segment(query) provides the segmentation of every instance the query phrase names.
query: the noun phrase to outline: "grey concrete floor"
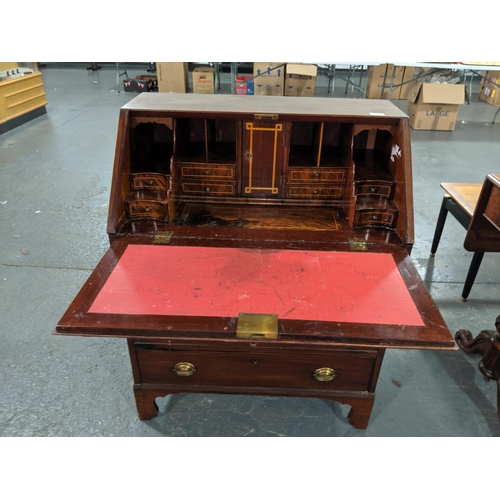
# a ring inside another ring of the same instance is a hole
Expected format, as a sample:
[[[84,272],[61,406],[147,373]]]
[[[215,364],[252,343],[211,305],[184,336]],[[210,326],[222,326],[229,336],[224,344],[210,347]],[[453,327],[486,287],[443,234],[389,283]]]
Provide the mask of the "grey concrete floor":
[[[0,136],[0,195],[1,227],[0,250],[0,436],[500,436],[500,423],[496,414],[496,385],[484,381],[477,367],[479,356],[455,352],[388,350],[381,372],[373,411],[368,430],[356,430],[347,423],[348,406],[315,399],[218,395],[180,395],[159,399],[160,415],[152,421],[138,421],[132,390],[132,376],[125,340],[52,336],[56,324],[107,248],[106,222],[119,108],[136,95],[119,91],[114,70],[104,69],[92,73],[83,68],[45,68],[42,73],[48,99],[47,114]],[[500,171],[500,117],[494,126],[491,122],[496,109],[478,100],[479,83],[474,83],[471,105],[461,105],[455,132],[411,131],[413,166],[416,239],[412,257],[452,333],[465,327],[474,333],[491,328],[500,310],[500,254],[486,255],[467,303],[458,300],[472,255],[463,249],[464,229],[449,216],[436,257],[429,259],[430,246],[442,197],[441,182],[482,182],[486,174]],[[335,97],[357,98],[356,91],[344,95],[345,83],[337,81]],[[326,96],[326,78],[319,77],[316,95]],[[224,74],[222,92],[228,92],[228,77]],[[406,112],[407,101],[393,101]],[[148,66],[128,73],[142,74]]]

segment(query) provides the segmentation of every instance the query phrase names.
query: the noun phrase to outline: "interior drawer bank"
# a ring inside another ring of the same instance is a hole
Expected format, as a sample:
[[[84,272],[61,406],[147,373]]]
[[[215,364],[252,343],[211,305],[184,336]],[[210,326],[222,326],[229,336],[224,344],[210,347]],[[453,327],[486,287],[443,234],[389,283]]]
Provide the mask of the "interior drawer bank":
[[[380,354],[375,350],[361,350],[357,351],[341,350],[326,352],[297,353],[283,349],[274,349],[259,350],[249,346],[238,351],[207,351],[188,349],[184,346],[172,347],[167,344],[146,343],[139,341],[129,343],[131,350],[131,357],[136,361],[140,383],[163,384],[174,384],[187,389],[192,385],[235,386],[252,386],[328,390],[370,391],[375,375],[375,371]]]

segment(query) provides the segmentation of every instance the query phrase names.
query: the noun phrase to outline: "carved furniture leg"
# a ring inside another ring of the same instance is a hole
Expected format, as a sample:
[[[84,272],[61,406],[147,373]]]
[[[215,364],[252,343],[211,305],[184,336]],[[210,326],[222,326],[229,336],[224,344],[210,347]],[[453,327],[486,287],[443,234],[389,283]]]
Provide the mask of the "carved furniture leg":
[[[469,330],[458,330],[455,335],[455,339],[458,345],[464,352],[469,353],[478,353],[483,354],[486,350],[488,346],[491,342],[491,337],[494,332],[490,331],[483,331],[474,338],[472,334]]]
[[[464,352],[471,353],[478,353],[483,354],[478,366],[483,376],[486,381],[495,380],[497,384],[497,414],[500,420],[500,314],[495,320],[496,331],[485,330],[480,332],[476,338],[473,338],[471,332],[467,330],[460,330],[456,332],[455,339],[458,345]]]

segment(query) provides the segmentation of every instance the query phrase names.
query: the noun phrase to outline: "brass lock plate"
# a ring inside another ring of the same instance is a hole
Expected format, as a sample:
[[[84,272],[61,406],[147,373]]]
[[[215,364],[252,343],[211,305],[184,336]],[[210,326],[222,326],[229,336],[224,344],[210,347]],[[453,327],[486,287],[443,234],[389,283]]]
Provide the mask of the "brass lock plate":
[[[273,314],[272,314],[239,313],[236,332],[237,338],[253,338],[276,339],[278,338],[278,315]]]
[[[173,231],[158,231],[155,235],[153,240],[153,244],[169,244],[173,235]]]
[[[353,239],[349,239],[349,241],[350,249],[354,251],[366,251],[367,249],[367,245],[366,241],[360,238],[351,238]]]

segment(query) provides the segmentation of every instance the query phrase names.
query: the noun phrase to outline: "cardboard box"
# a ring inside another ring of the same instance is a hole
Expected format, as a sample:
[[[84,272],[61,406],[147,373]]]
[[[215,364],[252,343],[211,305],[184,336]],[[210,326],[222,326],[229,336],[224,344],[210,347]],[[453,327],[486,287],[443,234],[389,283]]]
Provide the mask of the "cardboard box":
[[[199,94],[211,94],[215,93],[215,68],[206,67],[206,68],[199,67],[194,69],[192,73],[193,83],[193,92]]]
[[[235,93],[238,95],[254,95],[254,84],[252,76],[236,76],[235,89]]]
[[[394,69],[394,65],[381,64],[377,66],[370,66],[368,71],[366,91],[366,97],[372,99],[388,98],[392,78]],[[397,85],[403,82],[403,78],[405,67],[403,66],[396,66],[396,72],[394,76],[393,85]],[[401,87],[397,87],[392,92],[390,98],[392,100],[400,99],[400,95]],[[385,86],[384,85],[384,76],[386,75]]]
[[[152,75],[138,75],[134,78],[124,78],[123,83],[125,92],[150,92],[158,90],[157,83],[157,77]]]
[[[411,86],[415,82],[411,81],[414,76],[415,72],[415,68],[413,67],[404,67],[404,70],[402,79],[401,83],[406,82],[410,82],[406,84],[401,86],[400,89],[399,99],[408,99],[408,89],[412,87]]]
[[[289,96],[313,97],[314,93],[317,72],[317,68],[315,65],[303,64],[286,64],[285,89],[285,95]]]
[[[497,85],[500,85],[500,71],[486,71],[483,78],[482,83],[482,88],[479,97],[479,99],[491,105],[496,106],[500,106],[500,87]]]
[[[254,95],[260,95],[281,96],[284,94],[285,76],[285,67],[284,63],[274,62],[254,62],[253,68],[254,86]]]
[[[408,90],[408,99],[409,101],[408,114],[410,118],[410,125],[413,129],[424,130],[441,130],[450,131],[454,130],[460,104],[463,104],[465,100],[465,85],[461,84],[438,84],[417,82],[412,83]]]
[[[158,89],[159,92],[165,92],[186,93],[189,87],[188,80],[188,62],[156,62]]]

